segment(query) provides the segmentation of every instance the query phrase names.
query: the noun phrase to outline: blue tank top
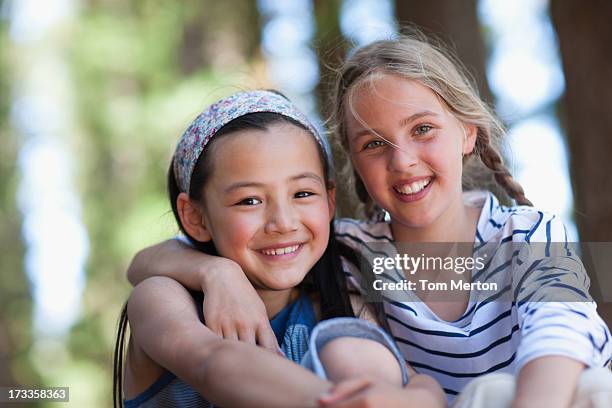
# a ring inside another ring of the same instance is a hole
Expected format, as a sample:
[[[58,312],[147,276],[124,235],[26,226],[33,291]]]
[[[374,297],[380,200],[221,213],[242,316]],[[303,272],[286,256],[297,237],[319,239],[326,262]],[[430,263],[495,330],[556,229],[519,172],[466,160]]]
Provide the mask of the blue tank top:
[[[282,350],[287,358],[299,364],[308,348],[309,335],[316,323],[316,318],[312,304],[307,295],[302,294],[298,299],[285,307],[270,321],[273,330]],[[201,408],[214,407],[190,386],[170,372],[166,372],[141,394],[132,399],[124,401],[124,407],[129,408],[161,408],[170,407]],[[201,293],[196,300],[201,305]],[[203,315],[199,316],[203,321]]]

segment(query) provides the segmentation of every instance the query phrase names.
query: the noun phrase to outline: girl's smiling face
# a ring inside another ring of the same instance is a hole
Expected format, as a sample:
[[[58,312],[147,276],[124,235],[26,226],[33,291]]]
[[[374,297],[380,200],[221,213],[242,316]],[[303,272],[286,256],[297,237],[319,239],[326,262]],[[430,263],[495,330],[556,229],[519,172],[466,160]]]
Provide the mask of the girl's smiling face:
[[[346,107],[347,129],[351,158],[355,169],[373,200],[390,214],[393,222],[408,228],[421,228],[429,226],[446,213],[454,213],[450,209],[462,205],[462,156],[472,152],[476,138],[476,127],[463,125],[456,119],[437,95],[419,82],[385,74],[375,74],[371,82],[367,80],[353,89]]]
[[[334,215],[333,190],[328,190],[316,141],[309,132],[292,124],[282,122],[270,125],[267,130],[248,129],[236,132],[222,138],[211,147],[212,173],[204,188],[203,201],[203,226],[213,241],[219,254],[237,262],[257,289],[283,290],[292,288],[299,284],[323,254],[328,244],[330,222]]]

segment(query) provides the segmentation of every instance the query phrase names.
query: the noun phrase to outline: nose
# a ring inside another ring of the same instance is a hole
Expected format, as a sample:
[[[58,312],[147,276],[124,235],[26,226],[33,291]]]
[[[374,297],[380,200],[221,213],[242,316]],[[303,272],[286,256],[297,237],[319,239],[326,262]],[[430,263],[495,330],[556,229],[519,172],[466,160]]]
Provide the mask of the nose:
[[[281,203],[273,205],[269,208],[265,227],[264,229],[267,234],[285,234],[294,231],[298,229],[297,215],[294,208],[288,203]]]
[[[398,171],[402,172],[407,170],[414,166],[418,163],[418,159],[416,151],[413,147],[403,144],[392,148],[389,150],[390,158],[388,165],[388,171]]]

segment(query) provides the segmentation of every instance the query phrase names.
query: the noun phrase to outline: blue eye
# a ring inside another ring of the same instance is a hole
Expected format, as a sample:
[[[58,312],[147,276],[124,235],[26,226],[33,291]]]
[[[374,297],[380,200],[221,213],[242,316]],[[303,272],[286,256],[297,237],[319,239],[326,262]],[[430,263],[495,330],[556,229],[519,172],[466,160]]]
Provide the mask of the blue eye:
[[[294,197],[297,198],[302,198],[309,197],[315,195],[315,193],[307,191],[300,191],[296,193],[295,193]]]
[[[262,200],[252,197],[248,197],[250,198],[246,198],[238,202],[236,205],[248,206],[252,206],[257,205],[262,203]]]
[[[374,140],[367,143],[363,146],[363,150],[372,149],[374,149],[378,147],[384,146],[384,141],[380,140]]]
[[[420,125],[415,128],[415,133],[418,135],[423,135],[429,132],[433,127],[429,125]]]

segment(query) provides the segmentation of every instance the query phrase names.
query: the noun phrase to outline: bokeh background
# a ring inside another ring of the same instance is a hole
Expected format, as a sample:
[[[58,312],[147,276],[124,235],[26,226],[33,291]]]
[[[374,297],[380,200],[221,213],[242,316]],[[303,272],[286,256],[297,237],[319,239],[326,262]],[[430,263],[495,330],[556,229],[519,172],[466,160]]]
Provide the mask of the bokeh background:
[[[130,290],[124,273],[137,249],[175,235],[176,229],[165,195],[165,172],[175,144],[183,129],[207,103],[237,90],[259,87],[280,89],[321,125],[329,110],[328,93],[338,63],[356,46],[394,36],[407,24],[415,24],[449,44],[473,74],[484,98],[495,107],[508,127],[506,158],[534,205],[559,214],[570,227],[571,240],[612,242],[612,24],[612,2],[605,0],[224,0],[0,0],[0,386],[70,386],[71,406],[103,407],[111,405],[111,359],[118,313]],[[340,202],[341,215],[355,214],[350,200]]]

